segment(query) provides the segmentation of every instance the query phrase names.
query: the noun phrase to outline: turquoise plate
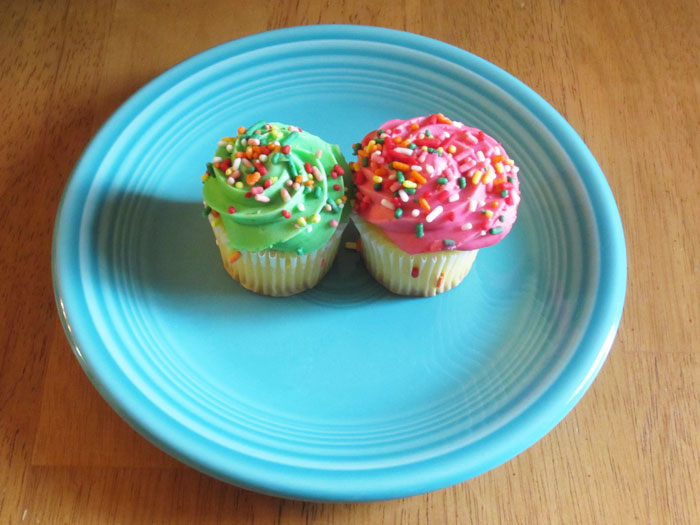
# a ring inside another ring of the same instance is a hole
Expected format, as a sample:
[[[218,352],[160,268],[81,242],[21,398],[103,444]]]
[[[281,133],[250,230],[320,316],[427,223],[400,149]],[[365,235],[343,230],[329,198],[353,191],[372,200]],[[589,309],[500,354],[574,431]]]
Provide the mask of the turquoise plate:
[[[112,407],[143,436],[180,460],[214,477],[259,492],[309,500],[351,501],[396,498],[438,489],[474,477],[512,458],[540,439],[570,411],[592,382],[609,352],[620,320],[626,285],[625,245],[619,213],[603,173],[578,135],[552,107],[525,85],[492,64],[450,45],[413,34],[361,26],[310,26],[258,34],[218,46],[175,66],[138,91],[109,119],[86,149],[67,185],[57,217],[53,245],[53,275],[58,308],[70,343],[85,372]],[[504,241],[480,252],[471,273],[459,287],[432,299],[393,296],[370,278],[355,251],[342,250],[328,276],[315,289],[291,298],[268,298],[247,292],[225,274],[208,224],[201,214],[201,176],[219,138],[262,118],[292,123],[339,144],[350,159],[351,144],[390,118],[406,118],[438,111],[495,135],[521,167],[522,202],[516,226]]]

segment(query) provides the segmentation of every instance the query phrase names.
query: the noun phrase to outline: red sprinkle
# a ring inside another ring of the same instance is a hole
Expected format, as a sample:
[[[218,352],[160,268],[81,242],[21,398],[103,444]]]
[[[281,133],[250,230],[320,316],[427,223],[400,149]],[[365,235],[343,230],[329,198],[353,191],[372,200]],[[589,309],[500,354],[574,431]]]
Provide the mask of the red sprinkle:
[[[268,179],[264,181],[263,186],[265,188],[269,188],[272,184],[272,183],[271,179]]]
[[[285,154],[289,154],[291,151],[291,146],[289,145],[284,145],[282,148],[282,153]]]
[[[333,172],[337,172],[338,174],[343,175],[344,174],[344,170],[339,164],[335,164],[333,167]]]
[[[250,198],[252,196],[252,192],[251,191],[247,191],[249,192],[246,192],[244,196],[247,198]]]
[[[291,212],[285,209],[281,212],[283,216],[284,217],[288,219],[291,218]]]
[[[355,179],[355,184],[359,186],[360,185],[365,183],[366,182],[366,178],[364,174],[360,171],[359,171],[355,173],[354,181]]]
[[[234,214],[236,211],[235,207],[233,206],[229,206],[228,209],[229,214]]]
[[[412,268],[411,275],[413,278],[417,278],[419,275],[419,268],[416,266],[415,266]]]
[[[218,218],[220,215],[216,210],[212,210],[211,213],[214,218]]]
[[[339,191],[341,188],[342,187],[338,184],[334,184],[333,187],[333,188],[335,191]]]
[[[306,172],[310,174],[313,174],[313,170],[312,167],[309,162],[306,162],[304,167],[305,167]]]

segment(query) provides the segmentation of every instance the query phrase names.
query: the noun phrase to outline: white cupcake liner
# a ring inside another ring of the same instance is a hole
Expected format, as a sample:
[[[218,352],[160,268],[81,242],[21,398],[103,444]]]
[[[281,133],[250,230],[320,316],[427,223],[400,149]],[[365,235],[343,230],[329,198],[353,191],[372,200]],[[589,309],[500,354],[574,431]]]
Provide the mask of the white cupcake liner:
[[[229,247],[228,236],[220,219],[213,217],[210,213],[209,220],[214,232],[224,266],[227,272],[245,288],[256,293],[272,296],[287,296],[299,293],[313,287],[323,278],[330,268],[337,253],[341,237],[348,222],[341,223],[327,243],[314,252],[302,255],[274,250],[264,250],[256,252],[233,250]]]
[[[457,250],[414,254],[408,254],[396,246],[378,228],[353,213],[353,220],[361,236],[361,252],[369,271],[376,280],[392,292],[401,295],[430,297],[446,291],[458,285],[469,272],[479,250],[461,251]]]

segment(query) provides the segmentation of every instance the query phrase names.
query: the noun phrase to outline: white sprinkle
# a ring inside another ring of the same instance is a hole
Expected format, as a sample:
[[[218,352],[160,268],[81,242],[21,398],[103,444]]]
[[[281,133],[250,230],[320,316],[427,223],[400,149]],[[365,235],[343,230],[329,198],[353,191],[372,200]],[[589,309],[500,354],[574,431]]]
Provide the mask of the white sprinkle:
[[[259,157],[260,162],[264,162],[267,161],[268,157],[268,156],[264,154],[260,154]]]
[[[400,199],[404,202],[408,202],[409,199],[408,195],[405,190],[401,189],[399,189],[398,192]]]
[[[242,146],[246,146],[248,142],[249,141],[245,138],[243,138],[242,140],[241,138],[241,142],[240,140]]]
[[[222,146],[226,144],[226,142],[222,140],[221,139],[218,143],[218,146]]]
[[[226,147],[227,152],[231,152],[233,149],[233,145],[231,144],[227,144]]]
[[[393,150],[396,152],[405,155],[412,156],[414,151],[408,148],[400,147],[398,147]]]
[[[418,217],[420,213],[420,210],[416,208],[411,211],[411,215],[414,217]]]
[[[419,162],[424,162],[427,156],[427,151],[423,151],[419,158],[418,157]]]
[[[296,182],[295,181],[292,185],[292,186],[295,191],[299,191],[301,187],[301,184]]]
[[[488,147],[485,154],[488,157],[490,157],[494,155],[492,147]]]
[[[442,206],[438,206],[432,210],[426,217],[426,222],[430,223],[436,218],[443,212],[443,208]]]
[[[322,150],[320,149],[319,149],[315,151],[315,157],[317,158],[321,158],[323,154]]]
[[[338,207],[341,209],[343,209],[345,205],[345,203],[342,203],[342,202],[338,204]]]
[[[451,194],[448,199],[448,202],[454,202],[460,199],[459,193],[455,192],[456,193]]]
[[[479,203],[475,200],[471,200],[469,204],[469,211],[472,212],[476,211],[478,204]]]
[[[397,178],[397,176],[395,172],[392,172],[388,177],[389,180],[396,180]]]
[[[233,177],[229,176],[227,179],[227,183],[230,185],[233,185],[235,183],[235,179]]]
[[[395,210],[395,205],[391,202],[385,199],[382,199],[380,204],[385,207],[391,210]]]
[[[431,165],[427,165],[426,168],[427,172],[431,175],[433,175],[435,171],[433,166]]]
[[[501,154],[501,150],[500,147],[496,146],[494,147],[493,148],[493,154],[495,155],[499,155]]]
[[[248,141],[248,144],[252,146],[258,146],[260,143],[259,139],[254,138],[250,138]]]
[[[303,212],[305,209],[305,205],[303,203],[299,203],[297,206],[297,208],[298,210]]]
[[[218,163],[222,161],[223,160],[222,158],[218,156],[214,156],[212,160],[213,163]]]
[[[469,143],[472,144],[472,145],[477,143],[479,141],[469,132],[466,133],[466,138]]]
[[[308,225],[306,230],[307,230],[308,233],[311,233],[313,229],[313,226],[312,225]]]
[[[398,182],[395,182],[395,183],[391,185],[389,189],[392,192],[396,191],[402,187],[402,184]]]
[[[469,170],[471,166],[469,164],[465,163],[466,164],[461,164],[459,167],[459,171],[460,173],[464,173]]]
[[[409,169],[416,171],[416,172],[420,172],[423,170],[422,166],[417,165],[413,165],[409,167],[411,168]]]
[[[241,160],[240,156],[239,158],[238,156],[233,162],[232,167],[236,170],[240,168]]]
[[[479,161],[485,161],[485,157],[483,152],[480,149],[476,154]]]
[[[315,166],[313,166],[312,169],[314,176],[318,182],[323,181],[325,177],[323,173]]]
[[[290,187],[295,183],[291,180],[287,180],[285,184]]]
[[[511,172],[512,170],[512,169],[511,165],[507,164],[506,164],[503,169],[504,172],[507,173]]]
[[[283,200],[283,201],[287,202],[286,201],[290,200],[290,196],[288,192],[285,188],[281,188],[283,189],[280,189],[280,194]]]
[[[486,231],[484,230],[481,231],[481,236],[482,236],[486,235]]]
[[[481,200],[483,201],[480,201],[479,206],[481,206],[481,207],[485,206],[486,203],[485,200]]]
[[[473,226],[471,222],[467,222],[461,226],[461,230],[471,230]]]
[[[327,213],[328,212],[332,211],[332,208],[330,204],[326,204],[324,207],[324,209]]]
[[[264,202],[270,202],[270,198],[265,195],[261,193],[254,196],[257,201]]]
[[[253,165],[247,158],[241,157],[241,161],[244,165],[248,167],[252,167]]]

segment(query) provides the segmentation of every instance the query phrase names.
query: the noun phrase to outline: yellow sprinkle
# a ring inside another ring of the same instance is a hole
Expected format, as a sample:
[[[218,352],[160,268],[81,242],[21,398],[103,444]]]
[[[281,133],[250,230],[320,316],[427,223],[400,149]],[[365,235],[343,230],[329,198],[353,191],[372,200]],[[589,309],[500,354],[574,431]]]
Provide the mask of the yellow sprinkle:
[[[211,224],[213,226],[217,226],[221,225],[222,221],[221,221],[220,217],[218,217],[212,221]]]
[[[428,150],[427,146],[421,146],[421,150],[423,151],[427,151]]]
[[[230,167],[226,169],[225,174],[228,176],[230,176],[233,172],[234,171],[232,167]]]
[[[405,188],[416,188],[417,186],[418,185],[414,182],[409,180],[406,180],[402,183]]]
[[[297,219],[297,223],[298,225],[303,227],[307,225],[307,222],[305,218],[304,217],[300,217]]]
[[[373,181],[376,183],[382,183],[383,179],[381,176],[376,175],[374,176],[373,177]]]
[[[448,152],[452,154],[454,154],[456,151],[456,147],[454,145],[450,145],[448,148]]]
[[[209,175],[210,174],[206,173],[202,175],[201,180],[203,182],[204,182],[209,179]]]
[[[430,211],[431,209],[430,205],[429,204],[426,200],[425,198],[420,198],[419,201],[419,205],[426,211]]]
[[[490,210],[485,210],[485,213],[486,217],[491,218],[493,216],[493,212]]]
[[[237,181],[234,185],[236,188],[240,189],[244,187],[243,183],[241,181]]]
[[[495,165],[496,172],[499,174],[503,173],[503,166],[501,162],[497,162]]]
[[[479,184],[479,183],[481,180],[483,174],[480,170],[476,170],[473,175],[472,179],[472,183],[475,185]]]
[[[513,166],[514,164],[514,160],[512,159],[506,159],[504,162],[509,165]]]
[[[437,151],[442,154],[443,152],[444,154],[444,150],[442,146],[441,146],[437,148]]]
[[[321,219],[321,217],[319,214],[315,214],[311,216],[311,222],[315,223],[319,223]]]
[[[493,170],[489,170],[484,178],[484,184],[489,184],[495,179],[496,175],[496,174]]]
[[[349,241],[345,243],[345,247],[346,249],[357,250],[357,243],[355,242]]]

